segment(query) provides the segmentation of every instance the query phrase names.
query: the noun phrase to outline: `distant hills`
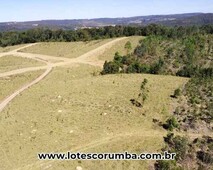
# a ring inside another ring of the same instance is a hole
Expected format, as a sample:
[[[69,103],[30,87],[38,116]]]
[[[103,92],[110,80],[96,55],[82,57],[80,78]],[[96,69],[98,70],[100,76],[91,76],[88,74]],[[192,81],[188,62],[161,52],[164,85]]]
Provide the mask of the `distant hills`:
[[[183,26],[196,25],[213,24],[213,13],[185,13],[187,14],[182,14],[162,15],[158,15],[142,16],[123,18],[106,18],[88,19],[84,19],[62,20],[44,20],[38,21],[16,22],[8,22],[0,23],[0,31],[24,30],[35,28],[39,28],[43,27],[51,29],[76,29],[88,27],[101,27],[105,26],[126,25],[137,25],[141,26],[151,24],[153,23],[158,24],[169,26],[176,26],[174,25]]]

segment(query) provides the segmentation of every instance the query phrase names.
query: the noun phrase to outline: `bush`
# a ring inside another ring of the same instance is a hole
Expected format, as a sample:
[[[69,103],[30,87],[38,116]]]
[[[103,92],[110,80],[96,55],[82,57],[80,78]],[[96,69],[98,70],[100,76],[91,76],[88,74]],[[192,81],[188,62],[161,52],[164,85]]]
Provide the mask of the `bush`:
[[[206,152],[200,151],[198,151],[197,154],[197,158],[203,162],[208,164],[212,164],[213,162],[213,156],[210,154]]]
[[[158,62],[157,62],[150,66],[150,73],[153,74],[159,74],[161,69],[162,69],[162,68],[164,64],[164,60],[161,58],[159,58]]]
[[[178,90],[177,88],[174,92],[174,95],[172,95],[176,98],[177,98],[181,95],[181,91],[179,87]]]
[[[176,152],[176,160],[180,160],[184,159],[188,151],[188,139],[186,137],[176,136],[177,137],[173,138],[173,144],[172,149],[173,147],[175,154]]]
[[[155,170],[169,170],[177,168],[176,167],[176,162],[175,161],[171,161],[159,160],[161,161],[157,161],[155,164]]]
[[[172,118],[167,119],[166,123],[163,125],[164,128],[169,130],[172,131],[176,128],[180,127],[179,126],[179,125],[175,117],[170,117]]]
[[[119,65],[118,65],[114,62],[110,61],[110,62],[105,61],[103,68],[103,72],[102,70],[101,74],[114,74],[119,72]]]

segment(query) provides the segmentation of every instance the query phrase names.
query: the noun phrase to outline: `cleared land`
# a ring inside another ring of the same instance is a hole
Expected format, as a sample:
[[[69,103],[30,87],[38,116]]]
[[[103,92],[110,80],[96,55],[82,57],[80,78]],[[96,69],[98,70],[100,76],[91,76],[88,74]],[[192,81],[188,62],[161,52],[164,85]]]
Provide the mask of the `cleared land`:
[[[166,111],[170,109],[171,95],[175,89],[185,83],[188,79],[168,76],[142,75],[121,75],[99,76],[92,76],[92,73],[98,70],[98,68],[86,65],[76,65],[70,65],[70,68],[57,68],[48,76],[38,84],[24,92],[19,96],[1,113],[0,142],[1,149],[0,166],[4,169],[14,169],[20,167],[20,169],[67,169],[68,167],[74,169],[77,165],[81,166],[85,169],[97,169],[101,168],[112,169],[124,169],[143,167],[148,169],[148,162],[138,161],[133,162],[125,161],[114,162],[102,161],[86,161],[54,162],[48,161],[46,162],[38,161],[36,156],[37,152],[69,151],[101,152],[106,151],[110,152],[117,151],[155,151],[160,149],[163,144],[163,136],[166,132],[152,123],[152,118],[158,118],[163,121],[170,114]],[[131,105],[129,100],[138,96],[140,85],[144,78],[148,79],[149,96],[142,110]]]
[[[44,65],[44,63],[34,60],[27,58],[20,57],[9,55],[11,56],[4,56],[0,58],[0,73],[3,72],[9,71],[22,68],[31,67],[40,66]]]
[[[171,96],[175,89],[186,83],[189,79],[177,77],[139,74],[124,74],[100,76],[96,74],[100,69],[100,64],[104,61],[99,61],[98,57],[104,60],[109,60],[113,58],[115,52],[126,53],[124,46],[128,40],[132,43],[133,49],[142,37],[131,37],[111,43],[112,40],[104,40],[94,44],[81,51],[87,45],[81,42],[74,48],[79,50],[71,53],[72,49],[70,43],[45,43],[35,45],[22,50],[34,49],[37,54],[36,48],[41,48],[45,53],[42,55],[32,54],[32,58],[41,57],[42,59],[56,53],[60,50],[57,56],[72,58],[59,63],[43,66],[47,68],[55,67],[51,73],[41,81],[25,91],[15,98],[0,114],[0,165],[1,169],[18,169],[22,170],[37,169],[75,169],[80,165],[83,169],[145,169],[152,168],[154,162],[138,161],[39,161],[37,158],[37,153],[42,152],[64,152],[71,151],[75,152],[79,151],[84,152],[121,152],[125,151],[134,152],[153,152],[160,151],[164,144],[163,137],[167,132],[152,122],[153,118],[163,121],[170,116],[170,112],[173,108]],[[131,105],[130,99],[137,98],[140,90],[140,86],[145,77],[148,79],[148,97],[142,109]],[[11,84],[18,85],[15,90],[24,84],[25,79]],[[37,71],[38,75],[32,78],[30,82],[43,73],[45,71]],[[9,88],[8,93],[13,93],[15,88]],[[9,86],[5,83],[3,91]],[[110,42],[109,45],[99,46]],[[82,55],[85,51],[90,53]],[[23,57],[23,52],[18,54]],[[11,81],[16,80],[12,76]]]
[[[20,45],[11,46],[5,47],[0,47],[0,52],[7,52],[15,50],[20,48],[26,45],[22,44]]]
[[[33,72],[30,72],[22,74],[12,76],[1,78],[0,79],[0,101],[1,101],[6,97],[11,94],[19,88],[35,79],[37,77],[41,74],[42,74],[43,71],[37,71]]]
[[[20,51],[23,52],[30,53],[48,55],[57,57],[70,58],[75,58],[88,52],[104,44],[113,40],[114,39],[107,39],[103,40],[98,40],[86,42],[68,42],[70,43],[64,42],[59,42],[41,43],[34,46],[23,49]]]
[[[99,56],[99,59],[102,60],[107,60],[109,61],[113,59],[114,58],[114,54],[117,52],[118,52],[122,55],[126,55],[127,53],[127,52],[124,48],[125,44],[129,41],[130,41],[132,45],[132,49],[131,52],[133,52],[133,51],[139,43],[140,40],[144,38],[145,37],[139,36],[134,36],[130,37],[125,38],[127,39],[122,40],[118,43],[116,44],[108,50],[103,54]]]

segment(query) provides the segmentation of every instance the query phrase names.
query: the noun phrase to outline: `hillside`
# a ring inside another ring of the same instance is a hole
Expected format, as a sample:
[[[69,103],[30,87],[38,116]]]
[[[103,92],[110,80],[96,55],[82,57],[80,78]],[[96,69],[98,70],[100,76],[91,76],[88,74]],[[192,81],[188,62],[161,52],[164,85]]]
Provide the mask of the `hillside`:
[[[213,155],[212,148],[213,140],[212,136],[213,122],[213,102],[213,59],[212,61],[213,53],[212,34],[195,33],[193,34],[182,34],[181,29],[172,38],[163,36],[149,36],[141,40],[139,44],[135,49],[133,53],[130,52],[124,55],[116,53],[112,61],[105,61],[101,74],[121,74],[126,73],[130,74],[137,73],[147,73],[159,75],[171,75],[185,77],[190,77],[189,81],[176,89],[170,97],[173,99],[172,105],[171,116],[164,122],[157,118],[152,120],[155,124],[167,130],[168,134],[163,138],[166,146],[162,148],[162,152],[165,151],[175,152],[177,154],[175,161],[157,161],[155,165],[155,170],[168,169],[205,169],[203,170],[212,169],[213,161]],[[132,104],[140,108],[146,103],[147,96],[149,96],[145,87],[147,80],[141,84],[141,91],[138,96],[138,97],[131,99]],[[191,139],[189,136],[196,133],[202,134],[195,139]],[[131,49],[131,44],[130,42],[125,45],[126,49]],[[185,136],[181,135],[185,132]]]
[[[81,42],[46,42],[2,48],[0,55],[0,71],[0,82],[3,87],[0,91],[0,125],[0,166],[2,170],[18,169],[22,170],[35,169],[80,169],[114,169],[118,170],[129,169],[162,169],[166,167],[181,168],[190,167],[210,169],[212,165],[211,139],[212,125],[212,85],[211,70],[205,70],[212,67],[212,35],[205,33],[193,33],[175,38],[165,36],[153,35],[145,37],[141,36],[124,37]],[[82,160],[66,161],[42,161],[37,158],[38,152],[100,152],[122,152],[126,151],[139,153],[144,152],[159,153],[166,149],[171,152],[175,151],[178,155],[174,161],[161,162],[149,161],[130,161],[126,160],[118,161],[86,161]],[[190,62],[201,65],[204,70],[197,70],[201,75],[190,75],[192,78],[174,76]],[[202,81],[192,76],[211,76]],[[117,71],[115,72],[103,72],[104,71]],[[192,161],[188,165],[187,160]],[[196,114],[192,114],[196,110]]]
[[[213,14],[211,13],[191,13],[187,14],[183,14],[163,15],[139,16],[135,17],[123,18],[108,18],[88,19],[84,19],[62,20],[46,20],[38,21],[16,22],[12,22],[0,23],[0,31],[24,30],[26,30],[36,28],[43,27],[51,29],[76,29],[88,27],[101,27],[115,25],[134,25],[143,26],[151,24],[159,24],[169,26],[174,26],[176,25],[181,26],[198,25],[213,24]]]
[[[102,76],[95,73],[102,71],[97,63],[99,56],[103,57],[110,53],[105,49],[117,50],[111,45],[120,46],[119,42],[125,41],[125,39],[110,40],[103,45],[104,41],[96,48],[82,56],[65,60],[59,56],[53,56],[53,60],[47,60],[48,66],[37,66],[37,68],[46,69],[53,66],[53,70],[39,82],[26,89],[14,98],[5,106],[1,112],[0,120],[1,124],[0,133],[1,138],[0,143],[1,148],[0,167],[5,170],[10,169],[60,169],[75,168],[80,166],[86,169],[105,167],[112,169],[118,169],[136,167],[141,167],[146,168],[154,166],[153,163],[144,161],[121,161],[118,163],[114,161],[71,161],[67,162],[53,161],[38,161],[36,155],[38,152],[61,151],[104,152],[117,152],[127,150],[134,152],[154,152],[159,151],[164,144],[163,137],[166,133],[165,129],[157,127],[152,121],[154,117],[164,121],[170,116],[171,100],[170,96],[175,89],[188,81],[189,79],[170,76],[160,76],[143,74],[127,75],[110,75]],[[5,88],[11,87],[3,97],[13,93],[15,89],[21,86],[25,86],[36,77],[44,73],[44,69],[31,75],[30,68],[24,69],[20,69],[27,73],[18,73],[19,69],[13,72],[8,76],[7,72],[0,73],[1,81]],[[143,109],[135,107],[131,104],[130,99],[136,97],[140,89],[140,84],[145,78],[148,80],[149,96],[145,104]],[[30,55],[30,59],[43,59],[48,56],[34,53]],[[24,53],[19,51],[20,47],[11,53],[25,57]],[[126,38],[126,42],[131,42],[138,41],[140,37],[130,38]],[[50,47],[45,46],[42,48],[54,48],[54,44],[50,44]],[[38,43],[33,50],[39,49]],[[88,59],[92,55],[97,57]],[[125,53],[125,49],[119,51]],[[9,54],[5,52],[0,55]],[[30,51],[34,46],[30,46]],[[23,63],[23,67],[28,66]],[[58,58],[58,62],[54,61]],[[176,82],[174,86],[172,82]],[[7,58],[11,60],[14,58]],[[2,109],[2,102],[0,106]]]

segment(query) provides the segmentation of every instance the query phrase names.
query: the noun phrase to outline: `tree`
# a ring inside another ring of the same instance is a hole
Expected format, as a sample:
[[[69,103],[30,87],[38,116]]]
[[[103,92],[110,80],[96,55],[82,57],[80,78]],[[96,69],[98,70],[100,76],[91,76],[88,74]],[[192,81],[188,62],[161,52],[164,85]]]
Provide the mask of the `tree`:
[[[132,49],[132,45],[130,41],[126,41],[128,42],[126,43],[124,48],[126,49],[127,55],[129,54]]]
[[[114,74],[119,72],[119,65],[118,65],[114,62],[110,61],[110,62],[105,61],[103,68],[103,72],[102,70],[101,74]]]

